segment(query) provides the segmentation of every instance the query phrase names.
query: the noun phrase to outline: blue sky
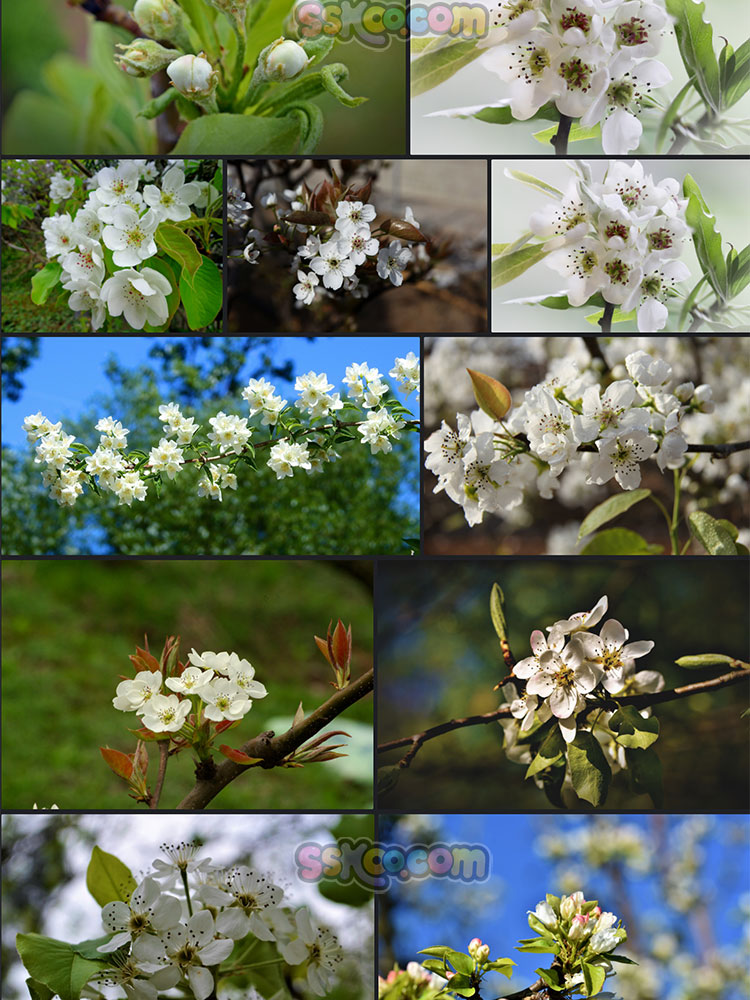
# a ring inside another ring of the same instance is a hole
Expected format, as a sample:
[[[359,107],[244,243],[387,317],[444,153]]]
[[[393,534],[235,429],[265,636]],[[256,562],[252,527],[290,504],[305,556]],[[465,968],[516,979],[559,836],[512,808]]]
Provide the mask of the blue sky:
[[[91,397],[109,388],[104,373],[105,361],[112,353],[129,368],[147,360],[148,351],[156,339],[167,340],[171,338],[135,337],[42,337],[41,355],[21,377],[26,387],[18,404],[2,400],[3,444],[18,448],[26,448],[26,435],[21,429],[24,417],[40,410],[54,422],[76,416]],[[330,381],[338,387],[348,365],[354,362],[368,362],[386,376],[397,356],[404,357],[410,350],[419,355],[419,337],[320,337],[311,342],[297,337],[276,338],[280,343],[277,359],[293,358],[299,375],[311,370],[327,373]],[[294,399],[293,387],[279,382],[279,393],[289,399]],[[405,403],[418,417],[419,405],[413,393]],[[244,403],[239,398],[237,413],[243,413]]]
[[[512,957],[519,965],[511,985],[514,990],[536,979],[534,972],[548,956],[518,953],[513,949],[519,938],[533,936],[525,917],[547,893],[562,894],[555,867],[537,848],[539,836],[552,836],[595,822],[600,817],[541,815],[442,815],[434,817],[406,817],[406,826],[395,833],[400,842],[419,842],[421,831],[413,826],[436,822],[440,840],[446,843],[485,844],[493,857],[490,881],[471,885],[433,878],[396,889],[395,896],[406,904],[395,909],[396,940],[403,959],[418,959],[418,950],[435,945],[446,945],[464,951],[474,935],[491,945],[492,957]],[[739,907],[742,897],[747,908],[750,868],[747,816],[706,816],[710,831],[702,844],[702,876],[713,934],[719,946],[738,946],[743,935]],[[664,910],[659,879],[653,874],[640,875],[628,870],[625,880],[626,892],[637,915],[641,941],[647,944],[655,929],[664,929]],[[603,817],[618,828],[634,826],[641,830],[663,860],[653,837],[664,835],[663,842],[674,859],[681,858],[677,828],[685,821],[702,821],[703,817],[622,815]],[[598,898],[602,908],[618,913],[617,892],[607,875],[588,869],[579,886],[587,898]],[[673,926],[692,945],[690,916],[678,918]],[[499,992],[507,981],[498,977]],[[621,952],[629,955],[627,942]]]

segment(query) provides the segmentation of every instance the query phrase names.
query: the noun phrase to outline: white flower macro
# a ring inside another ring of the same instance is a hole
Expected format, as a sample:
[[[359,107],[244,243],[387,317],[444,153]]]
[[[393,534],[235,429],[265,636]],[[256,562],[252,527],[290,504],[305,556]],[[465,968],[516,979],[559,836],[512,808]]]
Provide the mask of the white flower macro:
[[[267,691],[264,685],[255,679],[255,670],[248,660],[239,658],[236,653],[232,653],[227,664],[227,670],[230,681],[249,698],[256,699],[266,697]]]
[[[643,98],[649,96],[652,89],[665,86],[673,78],[665,65],[657,60],[648,60],[634,67],[629,52],[620,52],[609,68],[611,73],[602,80],[599,94],[581,118],[581,124],[587,127],[602,121],[602,148],[606,155],[625,155],[638,147],[643,129],[638,116]]]
[[[250,933],[260,940],[267,941],[276,941],[272,921],[284,894],[282,889],[267,880],[265,876],[256,874],[244,865],[229,872],[226,882],[226,889],[235,904],[221,913],[217,919],[217,928],[219,932],[236,939],[241,939]]]
[[[183,452],[176,443],[166,438],[162,438],[157,446],[153,447],[149,452],[148,463],[152,471],[164,471],[170,480],[174,480],[175,476],[180,472],[184,465]]]
[[[155,695],[161,692],[163,678],[161,671],[154,671],[144,670],[137,673],[134,679],[121,681],[116,688],[116,696],[113,700],[114,707],[121,711],[137,711],[145,706],[148,701]]]
[[[238,654],[225,651],[217,652],[209,651],[205,651],[199,654],[194,648],[188,655],[189,662],[194,666],[212,670],[219,674],[228,675],[230,660]]]
[[[472,428],[470,420],[465,414],[456,413],[457,430],[453,430],[444,419],[440,428],[432,433],[424,442],[424,450],[428,454],[424,466],[438,478],[438,482],[432,491],[436,493],[445,489],[448,481],[452,480],[457,484],[463,479],[463,459],[471,447],[472,435]]]
[[[94,283],[83,283],[75,282],[70,286],[71,294],[67,304],[73,312],[91,312],[90,323],[92,332],[98,331],[104,323],[107,314],[106,307],[100,296],[100,288]],[[67,287],[63,281],[63,287]]]
[[[124,505],[131,506],[134,500],[145,501],[147,494],[147,485],[141,478],[137,471],[131,471],[126,473],[114,480],[111,486],[112,491],[117,495],[119,504]]]
[[[382,408],[377,410],[369,410],[366,421],[359,424],[357,431],[362,437],[362,443],[370,446],[371,454],[386,453],[392,451],[392,439],[400,438],[400,430],[405,426],[405,422],[392,416],[386,409]]]
[[[184,221],[190,218],[191,212],[190,206],[197,200],[200,194],[200,189],[196,183],[190,182],[186,183],[184,171],[178,165],[168,169],[164,174],[161,181],[161,189],[153,185],[145,185],[143,192],[144,201],[151,207],[159,220]]]
[[[292,291],[298,301],[305,305],[311,305],[315,298],[319,279],[316,273],[310,272],[306,273],[301,270],[297,270],[297,282],[293,287]]]
[[[212,430],[208,435],[208,439],[217,446],[222,454],[232,452],[239,455],[246,445],[252,433],[247,423],[247,419],[232,415],[228,415],[221,411],[216,416],[209,419]]]
[[[550,633],[550,642],[552,639],[552,633],[573,634],[591,629],[601,620],[608,608],[608,597],[604,594],[589,612],[576,612],[567,619],[557,621],[546,630]]]
[[[67,252],[59,259],[63,269],[69,276],[74,285],[81,283],[86,287],[91,284],[99,288],[104,278],[105,270],[101,245],[96,241],[82,237],[79,242],[78,249]]]
[[[154,694],[138,712],[142,719],[143,725],[152,732],[177,732],[182,728],[191,710],[191,703],[189,699],[180,700],[176,695],[168,695]]]
[[[203,688],[211,681],[214,676],[214,670],[204,670],[193,666],[185,668],[179,676],[166,678],[165,684],[171,691],[189,696],[193,694],[201,695]]]
[[[345,236],[349,236],[358,229],[364,227],[369,231],[369,224],[376,219],[376,208],[371,204],[358,201],[343,200],[336,205],[336,216],[335,229]]]
[[[333,384],[328,382],[328,376],[324,373],[318,374],[312,371],[297,377],[295,383],[295,390],[301,395],[296,405],[302,412],[306,412],[313,419],[324,416],[339,409],[343,406],[338,393],[330,396],[330,391],[334,388]]]
[[[513,669],[513,674],[522,679],[528,679],[541,670],[540,659],[541,655],[550,650],[560,653],[565,643],[565,634],[559,630],[553,630],[547,639],[542,631],[534,630],[530,637],[530,644],[532,655],[517,662]]]
[[[384,280],[390,280],[394,286],[400,286],[403,281],[403,271],[413,258],[413,252],[408,248],[403,248],[399,240],[395,240],[390,243],[388,247],[382,247],[378,253],[377,273]]]
[[[593,441],[598,437],[609,438],[625,430],[636,429],[645,431],[649,428],[650,413],[646,408],[638,406],[632,407],[633,402],[639,401],[633,382],[626,379],[611,383],[600,398],[600,387],[596,385],[587,387],[582,396],[582,414],[573,417],[573,428],[577,440],[583,442]]]
[[[595,671],[603,687],[611,694],[620,692],[624,684],[626,666],[630,661],[648,654],[654,647],[654,641],[641,641],[627,644],[629,633],[618,620],[609,619],[603,626],[598,636],[590,633],[579,636],[578,640],[583,650],[585,662]]]
[[[590,471],[587,483],[601,485],[607,482],[613,477],[623,489],[630,490],[637,488],[641,481],[640,463],[651,457],[657,448],[657,441],[645,432],[640,430],[632,430],[608,439],[601,439],[596,442],[599,454]]]
[[[666,468],[673,469],[680,468],[684,463],[684,459],[688,443],[680,428],[680,414],[678,409],[669,412],[664,424],[664,435],[656,459],[658,465],[662,473]]]
[[[334,290],[341,288],[345,277],[353,276],[355,269],[355,263],[349,259],[347,246],[337,238],[332,238],[320,247],[319,255],[311,260],[310,267],[315,273],[321,276],[325,287]]]
[[[379,251],[380,245],[377,239],[371,236],[369,226],[365,225],[359,225],[347,232],[346,237],[349,242],[349,256],[355,265],[359,266],[365,263],[367,257],[376,255]],[[338,222],[343,221],[339,219]]]
[[[284,959],[291,965],[299,965],[306,961],[305,975],[308,986],[317,996],[325,996],[332,987],[338,964],[343,960],[343,952],[336,938],[330,931],[321,929],[313,925],[308,911],[304,907],[295,914],[297,936],[287,943],[279,943],[279,949]]]
[[[136,267],[144,260],[156,254],[158,249],[153,237],[160,220],[156,212],[150,210],[142,217],[126,205],[118,205],[113,212],[113,224],[104,226],[102,237],[105,244],[113,253],[113,261],[119,267]]]
[[[113,935],[109,942],[97,948],[98,952],[107,953],[112,952],[136,939],[143,934],[164,931],[180,923],[181,903],[177,898],[163,893],[162,888],[155,879],[146,876],[133,892],[128,903],[119,900],[108,903],[102,908],[102,922],[106,931]]]
[[[200,55],[183,55],[176,59],[167,67],[166,72],[176,89],[184,96],[200,104],[212,99],[218,83],[218,75],[210,63]]]
[[[50,183],[49,193],[51,202],[60,202],[65,201],[71,197],[75,190],[75,181],[64,176],[61,172],[58,171],[53,174]]]
[[[257,264],[260,255],[260,251],[256,246],[254,239],[243,249],[243,257],[248,264]]]
[[[97,186],[92,197],[92,205],[94,199],[99,206],[112,206],[125,203],[132,198],[140,198],[138,187],[140,176],[137,164],[133,161],[124,160],[115,167],[106,167],[97,172],[95,179]]]
[[[625,365],[628,373],[634,381],[642,385],[650,387],[660,386],[667,382],[672,376],[672,366],[663,359],[656,358],[644,351],[640,350],[627,355],[625,359]]]
[[[79,236],[72,218],[68,213],[54,215],[43,220],[42,226],[45,242],[45,254],[50,259],[73,250],[77,245]]]
[[[214,990],[214,977],[209,967],[218,965],[228,957],[235,944],[230,938],[215,938],[216,930],[213,915],[207,910],[202,910],[189,918],[186,925],[180,924],[162,933],[159,938],[149,935],[139,938],[133,948],[134,957],[147,967],[159,968],[174,966],[186,977],[196,1000],[206,1000]]]
[[[277,480],[287,477],[292,477],[296,468],[311,469],[311,463],[307,445],[290,441],[284,438],[271,448],[267,464],[276,474]]]
[[[535,909],[534,914],[538,920],[546,926],[553,928],[558,924],[558,918],[551,906],[545,900],[538,903]]]
[[[242,690],[230,680],[222,678],[216,678],[202,688],[199,693],[201,698],[205,704],[204,713],[205,718],[217,722],[225,720],[236,721],[244,717],[252,707],[252,702]]]
[[[417,399],[420,393],[420,360],[411,350],[404,358],[395,358],[394,367],[388,372],[389,376],[397,381],[406,398],[416,389]]]
[[[689,268],[680,260],[653,261],[649,259],[646,264],[643,279],[634,296],[636,300],[640,297],[641,301],[637,311],[637,322],[639,331],[647,333],[657,332],[665,327],[669,312],[663,301],[675,284],[687,279],[690,275]]]
[[[112,316],[116,317],[124,314],[125,319],[133,329],[142,330],[145,325],[162,326],[170,316],[166,296],[172,292],[172,287],[168,279],[152,268],[144,267],[139,271],[129,268],[118,271],[102,285],[101,296]]]
[[[207,470],[205,475],[198,481],[197,494],[200,497],[206,497],[217,502],[221,502],[223,498],[220,482],[215,479],[212,470]]]
[[[565,720],[570,718],[577,709],[581,695],[589,693],[596,687],[597,676],[588,664],[584,662],[583,651],[578,637],[571,640],[560,652],[550,650],[540,655],[540,671],[532,676],[527,683],[527,693],[536,694],[549,699],[549,706],[553,714],[559,719]]]

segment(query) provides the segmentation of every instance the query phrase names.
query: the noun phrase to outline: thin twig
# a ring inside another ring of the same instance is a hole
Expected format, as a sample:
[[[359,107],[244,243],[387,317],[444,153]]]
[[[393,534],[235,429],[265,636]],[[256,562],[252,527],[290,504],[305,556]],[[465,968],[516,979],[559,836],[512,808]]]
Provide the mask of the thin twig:
[[[153,810],[157,808],[162,791],[166,772],[169,750],[169,740],[163,740],[158,743],[159,751],[159,769],[155,789],[149,801],[149,808]]]
[[[572,123],[572,118],[561,113],[559,125],[557,131],[550,141],[554,148],[557,156],[563,156],[567,154],[567,148],[570,130]]]
[[[110,3],[110,0],[85,0],[80,6],[98,20],[109,23],[122,28],[137,37],[143,37],[143,32],[128,11],[118,5]]]
[[[736,660],[737,668],[730,673],[718,677],[663,691],[626,696],[599,702],[600,706],[608,708],[629,705],[639,708],[648,707],[658,703],[667,702],[722,688],[748,679],[750,672],[741,667],[741,661]],[[379,745],[377,749],[379,754],[410,745],[410,752],[399,762],[398,767],[408,767],[425,742],[449,732],[471,726],[490,724],[510,716],[510,704],[504,704],[492,712],[450,720],[413,735],[396,739]],[[583,714],[590,711],[593,705],[588,705]]]
[[[277,737],[273,732],[263,733],[243,745],[240,750],[248,756],[259,759],[259,763],[248,765],[238,764],[230,760],[223,760],[210,779],[198,779],[195,786],[179,804],[178,809],[202,809],[225,787],[241,774],[253,767],[268,769],[278,766],[286,757],[327,725],[347,708],[367,695],[373,689],[373,670],[371,669],[344,689],[339,690],[301,722]]]
[[[603,364],[606,371],[610,371],[610,366],[608,365],[597,336],[588,335],[581,338],[583,340],[584,346],[589,353],[592,359],[599,359]]]
[[[709,453],[721,457],[741,451],[750,450],[750,440],[737,442],[721,444],[687,444],[687,451],[694,453]]]
[[[603,315],[598,322],[602,333],[611,333],[612,320],[615,308],[614,304],[606,302]]]
[[[499,998],[497,1000],[534,1000],[541,992],[545,990],[545,983],[540,977],[536,982],[525,988]]]

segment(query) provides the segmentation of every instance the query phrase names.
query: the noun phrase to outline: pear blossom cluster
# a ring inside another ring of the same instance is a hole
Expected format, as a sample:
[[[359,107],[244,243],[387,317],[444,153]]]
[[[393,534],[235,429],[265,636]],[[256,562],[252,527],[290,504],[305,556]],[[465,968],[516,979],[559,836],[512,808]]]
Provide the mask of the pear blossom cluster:
[[[531,120],[543,106],[551,104],[561,115],[580,120],[582,127],[592,127],[600,122],[603,153],[620,156],[638,148],[642,134],[641,112],[657,99],[655,92],[673,80],[668,68],[657,59],[663,36],[670,26],[663,0],[499,0],[490,16],[490,30],[477,46],[486,50],[479,59],[484,68],[498,76],[507,85],[506,96],[489,107],[508,107],[515,120]],[[438,115],[472,114],[489,105],[485,104],[472,108],[459,108],[432,113]]]
[[[296,378],[297,401],[293,405],[279,395],[274,385],[264,378],[251,378],[241,394],[250,409],[248,418],[222,411],[207,420],[208,429],[184,414],[175,401],[158,405],[158,417],[164,428],[159,442],[147,452],[128,452],[129,429],[109,415],[95,425],[101,436],[94,452],[63,430],[61,421],[53,423],[41,411],[26,417],[23,426],[29,442],[35,445],[35,462],[43,466],[42,480],[50,495],[61,506],[73,507],[87,485],[97,493],[113,493],[121,506],[145,501],[151,485],[162,482],[162,475],[172,481],[190,464],[198,468],[197,496],[221,502],[224,489],[238,490],[237,462],[257,448],[268,447],[267,465],[281,481],[301,469],[310,474],[322,472],[327,464],[341,458],[330,440],[339,426],[352,426],[372,455],[390,452],[406,426],[403,407],[389,396],[390,387],[379,370],[361,362],[346,367],[344,400],[325,374],[311,371]],[[396,359],[389,375],[406,397],[419,388],[420,362],[411,351],[404,357]],[[252,440],[262,427],[268,428],[264,441]],[[287,417],[296,430],[287,430],[284,422]],[[299,418],[308,421],[300,430]]]
[[[142,330],[146,324],[157,327],[163,325],[169,317],[167,298],[174,290],[171,281],[156,266],[151,266],[159,251],[155,237],[161,222],[179,223],[190,219],[193,209],[205,207],[219,198],[219,193],[206,181],[186,181],[181,161],[173,161],[159,178],[156,165],[145,160],[124,160],[101,169],[86,182],[88,193],[81,204],[82,194],[74,181],[57,171],[50,180],[50,200],[56,211],[42,221],[46,257],[61,266],[60,282],[68,297],[68,305],[74,312],[89,313],[92,333],[101,329],[108,317],[123,317],[133,329]]]
[[[630,641],[630,633],[618,620],[609,618],[602,623],[597,634],[593,630],[602,622],[609,607],[606,594],[588,611],[577,612],[548,626],[545,631],[535,628],[530,637],[531,654],[516,663],[501,692],[513,718],[500,721],[505,733],[504,747],[508,758],[520,763],[530,763],[534,755],[523,738],[552,719],[567,745],[572,743],[580,730],[591,731],[601,745],[612,771],[627,767],[625,752],[609,725],[614,711],[601,702],[615,697],[661,691],[664,687],[664,677],[659,671],[638,669],[637,661],[651,652],[655,646],[653,640]],[[650,718],[650,707],[638,710],[643,719]],[[585,710],[590,708],[598,708],[592,720]]]
[[[611,161],[601,181],[595,180],[589,165],[581,162],[562,195],[531,216],[529,224],[532,233],[548,242],[544,263],[567,280],[565,291],[571,306],[583,306],[596,294],[625,312],[636,311],[639,332],[656,332],[664,329],[668,316],[667,299],[674,293],[674,286],[690,277],[690,270],[679,258],[689,233],[685,218],[687,199],[679,197],[680,183],[670,176],[657,182],[645,171],[642,162]]]
[[[686,382],[674,385],[672,365],[655,355],[639,349],[625,356],[623,376],[602,387],[598,374],[591,368],[581,369],[573,359],[553,368],[543,382],[530,389],[504,419],[494,419],[482,410],[456,415],[456,430],[445,422],[425,440],[426,466],[438,479],[433,492],[445,491],[451,500],[463,507],[468,525],[480,524],[486,512],[501,515],[521,505],[526,491],[536,490],[541,497],[549,500],[560,487],[562,472],[573,470],[590,486],[601,486],[613,480],[624,490],[633,490],[641,484],[641,464],[652,457],[661,472],[683,467],[688,443],[682,427],[684,416],[697,412],[711,414],[713,407],[711,386]]]
[[[317,924],[306,907],[295,909],[284,900],[284,890],[267,876],[242,865],[227,868],[198,857],[199,847],[193,843],[162,844],[163,858],[157,858],[148,873],[141,878],[127,901],[115,900],[102,908],[102,923],[109,940],[96,949],[110,965],[95,973],[86,986],[86,996],[94,998],[111,995],[111,988],[120,988],[129,1000],[155,1000],[157,994],[178,986],[186,997],[203,1000],[215,993],[218,977],[232,976],[232,964],[227,962],[237,942],[273,942],[282,961],[295,968],[293,977],[317,996],[325,996],[333,986],[344,953],[333,933]]]
[[[253,665],[235,653],[206,651],[198,654],[194,648],[188,656],[189,665],[173,676],[164,676],[161,670],[146,669],[138,671],[134,679],[125,679],[118,684],[113,704],[120,711],[135,712],[149,731],[155,733],[177,733],[183,728],[191,715],[195,713],[194,724],[199,727],[202,718],[217,723],[225,721],[238,722],[252,709],[253,700],[267,696],[266,686],[256,680]]]

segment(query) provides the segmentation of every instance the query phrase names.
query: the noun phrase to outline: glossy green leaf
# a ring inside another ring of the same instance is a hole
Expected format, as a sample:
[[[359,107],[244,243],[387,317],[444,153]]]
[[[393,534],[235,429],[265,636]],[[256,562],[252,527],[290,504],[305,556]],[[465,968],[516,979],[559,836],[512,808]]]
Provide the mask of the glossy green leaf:
[[[488,106],[470,115],[463,115],[459,117],[472,117],[490,124],[511,124],[518,120],[512,116],[510,107],[506,106],[496,107]],[[559,121],[559,113],[552,102],[548,102],[539,109],[529,120]]]
[[[469,976],[474,969],[474,960],[467,954],[451,949],[446,953],[445,958],[458,972]]]
[[[180,277],[179,288],[190,330],[201,330],[213,321],[222,308],[223,300],[223,280],[221,272],[215,263],[203,255],[202,262],[196,273],[191,277],[184,269]]]
[[[553,765],[563,757],[566,745],[558,725],[554,724],[540,746],[536,755],[527,768],[525,778],[529,778]]]
[[[736,297],[750,282],[750,244],[745,247],[732,259],[731,270],[728,269],[728,279],[730,287],[730,298]]]
[[[187,271],[192,277],[201,265],[201,255],[192,239],[174,224],[163,222],[157,227],[154,238],[158,246],[173,259],[179,263],[181,269]]]
[[[670,127],[677,117],[680,108],[685,98],[692,87],[695,79],[692,75],[670,104],[662,116],[658,128],[655,139],[655,147],[657,151],[660,151],[664,143]]]
[[[424,53],[411,63],[411,94],[414,98],[424,93],[448,79],[483,53],[477,46],[477,40],[458,40],[452,44],[443,46],[438,49]]]
[[[579,532],[579,539],[597,529],[602,525],[614,519],[651,495],[651,490],[642,488],[616,494],[594,507],[585,518],[581,525]]]
[[[605,803],[611,778],[611,770],[598,741],[589,731],[578,731],[575,738],[567,747],[568,759],[573,786],[579,797],[597,807]]]
[[[750,39],[748,39],[732,54],[731,65],[727,67],[726,77],[722,82],[722,103],[724,108],[730,108],[740,100],[750,88]]]
[[[136,882],[127,866],[115,856],[101,850],[98,846],[94,846],[86,875],[86,884],[90,893],[98,904],[102,907],[112,901],[122,901],[127,902],[136,887]]]
[[[625,705],[614,712],[610,718],[609,725],[615,735],[616,742],[624,747],[634,749],[645,749],[652,745],[659,737],[659,720],[655,717],[643,718],[635,707],[631,705]]]
[[[507,639],[507,627],[504,612],[504,597],[503,592],[497,583],[494,583],[491,591],[490,606],[491,619],[497,635],[502,640]]]
[[[557,954],[559,951],[559,946],[552,938],[538,937],[530,939],[522,939],[519,945],[517,946],[517,950],[530,953],[548,953]]]
[[[522,274],[532,266],[540,261],[546,255],[547,247],[543,244],[529,244],[512,253],[505,254],[492,262],[492,287],[496,288],[508,283]]]
[[[485,967],[486,968],[492,971],[496,971],[510,979],[513,974],[513,968],[517,963],[508,958],[501,958],[487,963]]]
[[[273,118],[231,114],[203,115],[188,124],[174,149],[176,154],[237,155],[280,155],[295,152],[299,141],[299,123],[289,118]]]
[[[571,127],[568,137],[568,143],[593,139],[599,139],[601,135],[601,127],[599,123],[587,128],[575,122]],[[558,131],[558,124],[532,134],[538,142],[548,146]]]
[[[59,283],[60,277],[62,273],[62,267],[60,263],[56,261],[50,261],[39,271],[31,278],[31,300],[36,305],[40,305],[45,303],[52,291]]]
[[[707,206],[698,185],[689,173],[683,180],[683,192],[688,201],[686,212],[686,221],[692,230],[696,253],[702,268],[716,294],[722,299],[727,299],[727,277],[725,260],[722,250],[722,239],[716,228],[716,219]]]
[[[725,654],[715,653],[705,653],[682,656],[674,662],[679,666],[686,669],[700,669],[713,666],[737,665],[741,661],[738,661],[734,658]]]
[[[637,314],[636,310],[625,312],[617,308],[613,312],[611,323],[618,323],[631,322],[636,319]],[[585,317],[587,322],[598,327],[600,319],[604,316],[604,308],[594,313],[590,314]]]
[[[559,189],[541,179],[522,171],[508,168],[504,168],[506,176],[510,177],[556,198],[560,199],[564,196]]]
[[[75,952],[70,944],[37,934],[17,934],[16,944],[20,956],[33,981],[46,987],[63,1000],[79,1000],[83,988],[90,978],[106,966],[106,960],[92,961],[83,957]]]
[[[26,984],[31,1000],[50,1000],[55,995],[53,991],[49,989],[46,985],[31,978],[26,978]]]
[[[721,110],[721,99],[718,63],[713,48],[713,30],[711,24],[705,18],[705,3],[701,0],[666,0],[666,9],[675,20],[675,31],[681,55],[688,74],[695,76],[694,85],[711,109],[717,113]]]
[[[606,977],[606,971],[600,966],[582,961],[581,966],[584,978],[584,983],[586,991],[586,995],[590,997],[594,996],[600,992],[605,981]]]
[[[654,555],[663,552],[663,546],[649,543],[639,534],[629,529],[621,528],[611,528],[595,534],[581,551],[580,555]]]
[[[688,520],[692,534],[710,555],[737,555],[736,545],[730,533],[721,525],[719,521],[702,511],[697,511],[689,515]]]
[[[625,753],[628,770],[634,792],[649,794],[656,808],[661,808],[663,804],[663,793],[661,761],[652,746],[647,749],[626,749]]]
[[[538,976],[553,990],[559,992],[564,990],[564,983],[561,983],[560,977],[557,969],[552,969],[546,970],[542,968],[535,970]]]

